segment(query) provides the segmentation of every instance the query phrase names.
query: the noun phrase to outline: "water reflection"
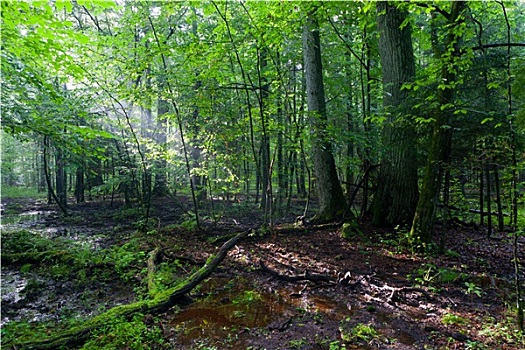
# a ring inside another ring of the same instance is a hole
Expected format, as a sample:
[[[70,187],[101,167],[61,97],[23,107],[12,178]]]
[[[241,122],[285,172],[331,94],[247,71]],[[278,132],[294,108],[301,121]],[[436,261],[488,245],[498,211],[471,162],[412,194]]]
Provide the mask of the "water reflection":
[[[2,227],[8,225],[14,225],[23,224],[28,225],[37,223],[41,221],[51,214],[51,211],[28,211],[18,214],[10,214],[6,215],[2,214],[0,217],[0,224]]]
[[[329,298],[302,293],[298,298],[294,291],[289,289],[282,289],[271,291],[262,290],[246,279],[238,278],[212,277],[201,285],[199,292],[202,296],[186,308],[181,311],[170,321],[170,325],[177,331],[177,345],[189,346],[199,339],[225,339],[233,333],[237,333],[238,339],[241,344],[247,329],[262,327],[278,327],[282,323],[301,312],[306,311],[325,314],[329,317],[336,317],[343,318],[342,313],[348,313],[348,309],[343,305]]]

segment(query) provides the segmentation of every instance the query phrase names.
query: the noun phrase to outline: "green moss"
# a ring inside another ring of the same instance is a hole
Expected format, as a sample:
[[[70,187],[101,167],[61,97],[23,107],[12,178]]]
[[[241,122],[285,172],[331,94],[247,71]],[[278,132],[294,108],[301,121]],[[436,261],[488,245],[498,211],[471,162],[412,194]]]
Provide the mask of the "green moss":
[[[341,229],[341,234],[342,238],[346,239],[350,239],[361,236],[363,235],[359,228],[359,224],[355,221],[350,222],[344,223]]]

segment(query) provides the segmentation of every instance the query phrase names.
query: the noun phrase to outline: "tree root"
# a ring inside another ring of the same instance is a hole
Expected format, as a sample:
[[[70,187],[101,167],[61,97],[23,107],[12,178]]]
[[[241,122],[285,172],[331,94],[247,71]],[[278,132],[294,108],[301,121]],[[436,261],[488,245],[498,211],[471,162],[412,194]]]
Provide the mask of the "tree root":
[[[376,290],[380,292],[388,292],[389,294],[384,300],[375,297],[369,296],[370,299],[381,303],[387,303],[393,305],[399,300],[399,295],[402,293],[416,292],[424,295],[430,298],[430,294],[425,290],[421,288],[406,286],[408,287],[394,287],[387,285],[379,286],[370,282],[366,276],[362,276],[352,282],[352,276],[350,272],[340,273],[336,279],[328,275],[316,274],[312,274],[306,271],[302,274],[296,275],[285,275],[271,269],[260,259],[259,263],[261,270],[281,280],[289,282],[310,281],[317,283],[320,282],[325,282],[331,284],[337,284],[349,286],[354,290],[359,284],[368,289]]]
[[[122,305],[115,307],[104,313],[97,316],[81,325],[74,327],[59,334],[43,339],[24,341],[26,342],[14,342],[2,344],[6,349],[55,349],[63,347],[68,348],[81,345],[87,341],[94,330],[106,324],[108,320],[117,317],[121,317],[128,318],[137,313],[157,314],[166,311],[173,306],[183,297],[205,279],[209,277],[226,256],[229,250],[234,247],[237,242],[248,234],[248,232],[242,232],[225,243],[214,256],[209,258],[205,265],[177,286],[165,291],[156,294],[153,299],[141,301],[126,305]]]

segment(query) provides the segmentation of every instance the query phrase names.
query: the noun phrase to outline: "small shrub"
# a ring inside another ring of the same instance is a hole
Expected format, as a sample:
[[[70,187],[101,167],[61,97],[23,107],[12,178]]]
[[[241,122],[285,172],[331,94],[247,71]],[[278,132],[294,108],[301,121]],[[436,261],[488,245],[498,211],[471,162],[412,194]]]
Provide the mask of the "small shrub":
[[[358,324],[352,329],[351,333],[354,340],[358,340],[366,342],[368,342],[374,339],[378,336],[378,333],[372,326],[363,324]]]
[[[232,304],[243,305],[249,305],[262,300],[262,296],[257,292],[252,290],[247,290],[239,296],[233,300],[232,299]]]
[[[441,322],[446,325],[463,325],[468,323],[468,320],[460,316],[451,313],[447,313],[442,316]]]
[[[129,270],[131,265],[141,265],[145,257],[147,252],[141,251],[137,240],[132,240],[126,243],[121,246],[114,246],[110,249],[109,249],[105,258],[106,262],[111,262],[115,264],[115,269],[120,276],[126,281],[131,279],[135,272]]]
[[[349,223],[344,223],[341,229],[341,234],[342,238],[346,239],[350,239],[362,235],[361,231],[359,230],[359,226],[357,222],[353,221]]]
[[[349,343],[356,343],[363,342],[367,343],[379,336],[379,334],[375,328],[369,324],[365,324],[359,323],[349,329],[351,319],[348,317],[340,322],[339,329],[341,338],[344,342]]]
[[[476,294],[480,298],[483,292],[481,288],[474,283],[472,282],[465,282],[465,285],[467,289],[466,292],[468,294]]]

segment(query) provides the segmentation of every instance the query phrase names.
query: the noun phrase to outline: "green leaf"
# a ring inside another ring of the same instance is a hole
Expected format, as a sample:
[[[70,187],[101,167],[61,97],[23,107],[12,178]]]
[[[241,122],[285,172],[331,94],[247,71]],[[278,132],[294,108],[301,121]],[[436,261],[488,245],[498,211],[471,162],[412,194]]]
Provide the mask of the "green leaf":
[[[90,42],[90,38],[86,35],[79,33],[78,33],[74,35],[74,38],[81,44],[88,44]]]

